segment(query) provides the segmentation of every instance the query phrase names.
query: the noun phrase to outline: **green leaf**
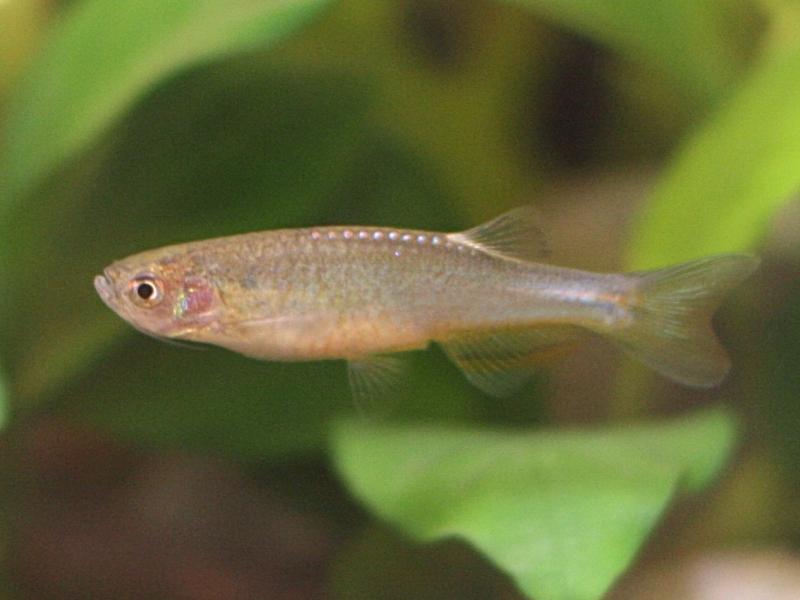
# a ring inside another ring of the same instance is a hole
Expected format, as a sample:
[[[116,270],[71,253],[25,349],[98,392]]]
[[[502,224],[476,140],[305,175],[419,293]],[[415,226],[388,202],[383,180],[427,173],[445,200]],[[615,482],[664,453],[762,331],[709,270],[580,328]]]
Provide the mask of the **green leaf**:
[[[343,363],[334,362],[303,364],[264,363],[217,349],[193,350],[171,346],[138,335],[104,357],[93,370],[73,383],[59,399],[68,415],[147,447],[175,448],[227,456],[246,462],[278,460],[311,454],[322,449],[327,422],[333,414],[352,410]]]
[[[736,427],[724,412],[712,412],[672,423],[605,430],[535,433],[424,426],[395,426],[346,421],[334,428],[333,445],[336,466],[353,494],[379,516],[422,542],[454,537],[465,539],[511,577],[522,591],[538,600],[598,600],[628,565],[676,492],[701,490],[721,468],[731,448]]]
[[[0,431],[5,427],[8,417],[8,400],[7,391],[3,377],[2,377],[0,373]]]
[[[441,543],[423,545],[415,544],[396,532],[383,527],[368,526],[338,553],[331,570],[331,597],[340,600],[373,600],[382,598],[424,600],[481,600],[492,599],[517,600],[520,596],[509,579],[490,565],[474,550],[462,542],[448,540]]]
[[[182,69],[242,50],[274,44],[329,4],[331,0],[139,0],[135,2],[119,2],[115,0],[86,0],[78,3],[65,18],[12,100],[5,130],[5,152],[0,163],[4,179],[2,200],[6,202],[25,193],[62,162],[83,150],[125,112],[128,107],[148,92],[160,81]]]
[[[743,3],[727,0],[712,2],[697,2],[693,0],[675,0],[670,2],[635,0],[507,0],[529,8],[547,18],[608,45],[623,55],[646,63],[656,68],[680,84],[685,91],[700,99],[713,99],[719,95],[737,71],[736,43],[732,43],[742,32]]]
[[[795,44],[792,48],[767,56],[738,91],[686,145],[647,203],[630,248],[628,264],[635,269],[650,268],[714,253],[752,249],[764,232],[770,218],[778,207],[795,197],[800,188],[800,45]]]

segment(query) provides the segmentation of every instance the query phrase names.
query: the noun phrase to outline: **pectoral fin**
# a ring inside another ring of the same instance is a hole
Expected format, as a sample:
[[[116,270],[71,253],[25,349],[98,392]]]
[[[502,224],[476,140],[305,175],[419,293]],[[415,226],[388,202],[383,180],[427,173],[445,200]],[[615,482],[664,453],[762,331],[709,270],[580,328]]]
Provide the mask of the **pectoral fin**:
[[[358,359],[348,361],[348,377],[355,404],[358,409],[366,414],[375,414],[377,407],[386,406],[387,399],[394,395],[402,384],[403,377],[407,370],[407,365],[405,360],[395,355],[370,355]]]
[[[463,334],[440,344],[451,360],[462,370],[469,381],[489,395],[503,397],[513,394],[529,379],[534,369],[553,355],[562,352],[581,336],[580,330],[574,327],[564,326],[547,326],[538,328],[505,330]]]

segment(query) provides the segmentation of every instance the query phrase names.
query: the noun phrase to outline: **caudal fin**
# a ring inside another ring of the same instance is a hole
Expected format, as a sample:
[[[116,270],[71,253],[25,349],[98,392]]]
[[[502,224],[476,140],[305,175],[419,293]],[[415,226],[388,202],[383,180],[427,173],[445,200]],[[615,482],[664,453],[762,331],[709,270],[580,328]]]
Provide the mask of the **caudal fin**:
[[[700,387],[712,387],[722,382],[730,367],[728,356],[716,338],[711,326],[711,316],[724,298],[727,291],[745,279],[757,268],[759,261],[756,257],[739,253],[713,256],[654,271],[633,275],[640,280],[630,306],[633,313],[632,324],[609,334],[613,339],[640,361],[667,377],[685,385]]]

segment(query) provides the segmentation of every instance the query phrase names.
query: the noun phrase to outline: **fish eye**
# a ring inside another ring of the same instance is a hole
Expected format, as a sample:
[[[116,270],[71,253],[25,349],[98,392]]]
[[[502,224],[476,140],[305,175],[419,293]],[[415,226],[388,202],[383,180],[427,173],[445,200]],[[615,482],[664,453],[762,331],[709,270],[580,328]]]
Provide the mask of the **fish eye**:
[[[151,276],[139,276],[132,280],[129,285],[130,293],[133,302],[139,306],[150,307],[154,306],[161,301],[163,294],[161,283],[155,278]]]

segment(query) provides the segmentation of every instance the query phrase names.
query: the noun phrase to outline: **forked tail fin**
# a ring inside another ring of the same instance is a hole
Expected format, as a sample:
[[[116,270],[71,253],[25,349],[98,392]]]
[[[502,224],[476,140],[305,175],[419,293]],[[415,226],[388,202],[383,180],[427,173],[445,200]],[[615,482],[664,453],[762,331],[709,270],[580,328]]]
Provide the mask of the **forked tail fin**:
[[[742,254],[728,254],[713,256],[658,270],[631,275],[640,281],[629,306],[634,318],[628,326],[609,332],[610,337],[642,362],[668,378],[689,386],[710,387],[717,385],[724,379],[730,367],[728,356],[716,338],[711,326],[712,314],[721,303],[727,291],[745,279],[757,268],[759,261],[756,257]]]

